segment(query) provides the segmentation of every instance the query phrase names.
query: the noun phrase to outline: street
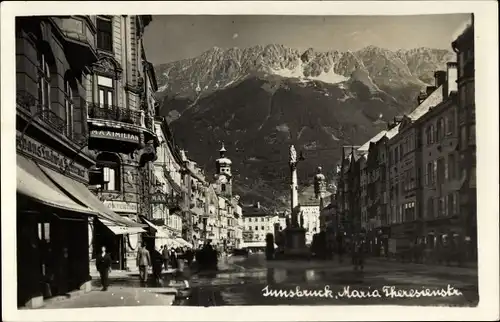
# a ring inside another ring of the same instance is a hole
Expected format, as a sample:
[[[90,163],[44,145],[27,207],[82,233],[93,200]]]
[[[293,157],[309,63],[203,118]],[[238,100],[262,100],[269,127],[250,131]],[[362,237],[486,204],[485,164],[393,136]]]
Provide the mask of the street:
[[[114,272],[110,279],[111,284],[107,292],[101,292],[97,276],[93,276],[93,290],[88,293],[62,300],[47,302],[44,308],[70,308],[156,305],[161,306],[177,305],[186,306],[261,305],[377,305],[388,304],[392,305],[465,306],[474,306],[478,303],[477,282],[477,269],[392,262],[380,259],[367,259],[363,272],[354,271],[347,256],[341,264],[338,259],[325,261],[315,260],[287,260],[266,261],[264,253],[256,253],[247,257],[233,256],[219,261],[219,272],[193,274],[187,269],[182,276],[165,278],[161,287],[150,283],[142,286],[137,273]],[[450,292],[444,295],[413,297],[401,291],[421,290],[426,288],[430,290],[444,290]],[[190,292],[180,292],[186,296],[176,298],[175,294],[184,288],[184,279],[190,283]]]
[[[350,258],[345,258],[343,263],[339,264],[337,260],[323,261],[266,261],[263,254],[253,254],[248,257],[231,257],[226,265],[219,273],[208,276],[194,276],[189,279],[192,289],[192,295],[174,305],[205,306],[244,305],[344,305],[348,304],[365,305],[381,304],[402,305],[441,305],[474,306],[478,303],[477,282],[477,269],[389,262],[375,259],[367,261],[363,272],[355,272],[350,264]],[[397,290],[448,289],[448,285],[456,291],[448,296],[422,296],[418,298],[404,295],[397,297]],[[275,292],[291,290],[296,291],[298,286],[302,292],[286,296],[284,291],[279,295]],[[324,291],[326,286],[331,292],[331,296],[321,296],[320,290]],[[316,291],[317,296],[304,295]],[[365,297],[360,296],[361,291],[365,291]],[[368,292],[373,296],[367,297]],[[392,293],[390,287],[394,286]],[[377,291],[381,296],[377,297]]]

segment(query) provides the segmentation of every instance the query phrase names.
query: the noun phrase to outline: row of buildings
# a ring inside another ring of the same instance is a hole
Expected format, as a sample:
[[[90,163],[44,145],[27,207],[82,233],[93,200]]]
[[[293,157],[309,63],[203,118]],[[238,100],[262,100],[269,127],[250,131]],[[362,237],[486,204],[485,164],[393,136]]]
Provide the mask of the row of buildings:
[[[425,249],[436,252],[450,246],[465,252],[470,260],[477,257],[476,174],[475,108],[474,89],[474,28],[472,23],[451,45],[457,56],[457,62],[449,62],[445,71],[435,71],[435,86],[430,86],[418,96],[418,105],[411,113],[395,119],[388,127],[361,146],[344,146],[341,161],[337,168],[337,191],[329,205],[322,209],[322,230],[327,231],[332,243],[340,235],[349,236],[361,232],[365,233],[373,254],[405,252],[414,244],[425,245]]]
[[[242,212],[238,197],[232,194],[231,161],[224,156],[225,148],[220,149],[221,157],[216,161],[217,180],[208,180],[201,169],[176,144],[166,121],[159,116],[159,105],[154,95],[157,90],[156,78],[152,64],[147,59],[143,44],[143,33],[153,17],[128,15],[101,16],[47,16],[17,17],[16,22],[16,62],[17,258],[18,306],[41,306],[44,298],[81,288],[89,291],[92,262],[103,245],[111,253],[114,269],[129,269],[135,267],[134,259],[138,245],[144,241],[151,250],[165,244],[170,247],[195,246],[209,239],[215,244],[237,247],[242,238]]]

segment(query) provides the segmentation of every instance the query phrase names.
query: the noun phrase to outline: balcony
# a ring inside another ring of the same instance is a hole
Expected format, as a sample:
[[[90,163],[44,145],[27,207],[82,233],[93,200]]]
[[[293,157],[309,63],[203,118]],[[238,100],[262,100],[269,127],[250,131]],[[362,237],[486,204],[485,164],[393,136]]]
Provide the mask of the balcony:
[[[39,104],[36,98],[26,91],[20,90],[16,94],[16,106],[29,118],[35,116],[34,121],[40,123],[46,129],[66,138],[79,147],[82,147],[86,145],[88,141],[88,136],[81,133],[76,133],[68,131],[68,127],[65,119],[64,119],[51,110],[43,107],[43,105]]]
[[[95,104],[90,104],[88,110],[89,118],[92,118],[104,120],[114,121],[131,124],[137,126],[144,127],[144,122],[143,113],[139,111],[128,109],[116,106],[102,106]]]

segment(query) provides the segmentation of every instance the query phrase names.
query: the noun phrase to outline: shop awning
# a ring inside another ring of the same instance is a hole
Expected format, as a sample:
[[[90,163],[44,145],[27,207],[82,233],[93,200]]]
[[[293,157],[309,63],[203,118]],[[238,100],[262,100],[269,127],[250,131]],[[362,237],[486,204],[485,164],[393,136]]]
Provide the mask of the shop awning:
[[[98,219],[115,235],[134,234],[146,232],[143,228],[139,227],[135,227],[121,226],[115,224],[115,223],[108,221],[104,219]]]
[[[107,220],[116,224],[131,227],[144,227],[144,225],[139,224],[128,218],[118,215],[105,205],[83,184],[77,181],[63,175],[44,166],[39,165],[43,172],[56,183],[68,194],[88,207],[98,214],[98,220],[102,219]]]
[[[57,208],[92,215],[97,215],[96,211],[87,207],[80,205],[71,199],[52,182],[41,170],[36,163],[21,155],[17,155],[17,187],[16,189],[18,193],[33,199],[40,203]]]
[[[168,235],[159,227],[155,225],[151,222],[142,216],[140,216],[141,220],[143,220],[148,226],[154,230],[156,234],[155,235],[156,238],[162,238],[169,239]]]
[[[193,245],[182,238],[177,238],[174,240],[183,246],[192,248],[193,246]]]

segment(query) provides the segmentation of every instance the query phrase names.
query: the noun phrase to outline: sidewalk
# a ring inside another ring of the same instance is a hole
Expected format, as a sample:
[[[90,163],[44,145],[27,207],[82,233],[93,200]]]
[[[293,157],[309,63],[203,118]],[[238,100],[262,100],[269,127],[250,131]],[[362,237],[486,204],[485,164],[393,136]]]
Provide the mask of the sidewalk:
[[[47,300],[41,308],[42,309],[73,308],[102,307],[131,306],[157,305],[168,306],[173,305],[177,292],[176,288],[166,287],[161,288],[135,287],[131,287],[115,286],[111,285],[107,291],[103,292],[95,288],[91,292],[82,294],[78,296],[73,296],[64,300]]]

